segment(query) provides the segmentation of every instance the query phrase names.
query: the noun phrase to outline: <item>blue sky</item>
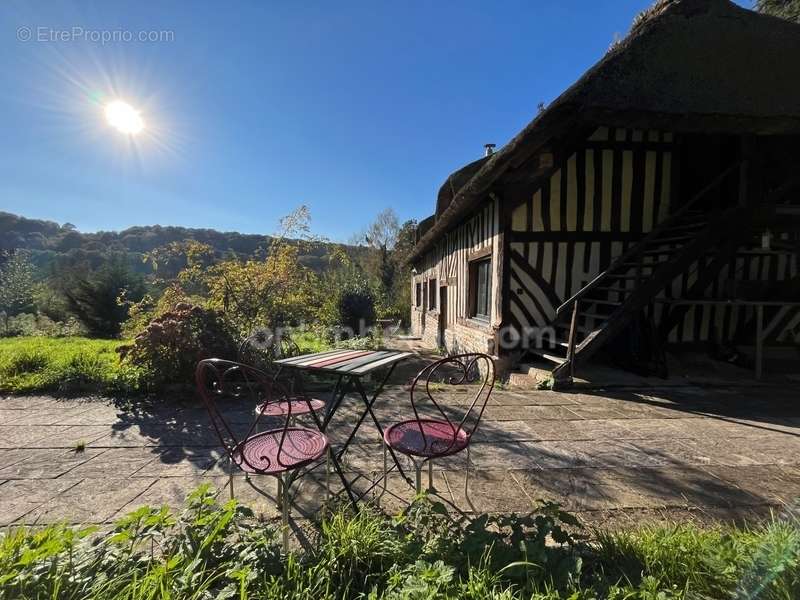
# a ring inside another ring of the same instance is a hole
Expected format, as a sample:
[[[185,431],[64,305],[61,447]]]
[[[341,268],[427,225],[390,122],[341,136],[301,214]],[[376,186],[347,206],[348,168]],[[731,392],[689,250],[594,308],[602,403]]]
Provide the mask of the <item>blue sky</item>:
[[[156,223],[257,233],[274,232],[279,218],[301,204],[310,206],[315,233],[345,241],[384,208],[393,207],[402,220],[430,215],[439,186],[450,172],[481,155],[483,142],[505,143],[535,115],[537,103],[551,101],[604,54],[615,35],[625,34],[634,15],[651,0],[612,0],[413,2],[200,2],[5,2],[0,7],[0,210],[74,224],[81,230],[115,229]],[[141,110],[146,130],[131,140],[106,125],[102,104],[119,97]],[[141,32],[162,38],[160,42],[137,41]],[[102,35],[135,38],[102,42]]]

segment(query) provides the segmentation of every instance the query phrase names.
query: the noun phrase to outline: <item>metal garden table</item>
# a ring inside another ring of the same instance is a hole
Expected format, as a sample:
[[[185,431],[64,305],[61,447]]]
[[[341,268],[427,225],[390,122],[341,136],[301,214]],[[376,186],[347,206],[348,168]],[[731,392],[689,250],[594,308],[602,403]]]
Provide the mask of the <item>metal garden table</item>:
[[[333,350],[274,361],[278,368],[276,379],[284,369],[302,371],[335,377],[336,381],[331,398],[327,405],[324,417],[320,422],[317,416],[313,415],[320,430],[324,433],[348,393],[355,392],[363,402],[365,408],[357,420],[345,443],[332,454],[333,466],[341,480],[351,502],[357,507],[357,501],[364,497],[376,484],[372,485],[357,498],[353,493],[352,486],[343,473],[340,461],[365,419],[369,414],[383,441],[383,429],[373,411],[373,406],[398,363],[410,357],[412,352],[392,351]],[[370,398],[367,393],[361,379],[379,369],[388,369]],[[394,452],[390,450],[395,466],[404,479],[410,482]]]

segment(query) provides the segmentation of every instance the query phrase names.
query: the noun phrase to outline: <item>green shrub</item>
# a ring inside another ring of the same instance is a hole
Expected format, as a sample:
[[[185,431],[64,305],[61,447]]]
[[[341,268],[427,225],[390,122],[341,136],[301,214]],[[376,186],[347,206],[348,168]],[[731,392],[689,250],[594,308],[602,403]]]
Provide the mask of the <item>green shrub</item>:
[[[188,295],[180,284],[172,283],[165,288],[156,299],[149,294],[145,294],[138,302],[129,303],[128,317],[122,326],[121,333],[123,339],[130,339],[145,330],[148,325],[152,320],[172,311],[177,304],[184,303],[194,304],[204,306],[203,298],[195,298]]]
[[[347,339],[339,340],[334,343],[335,347],[340,349],[361,350],[372,350],[378,348],[380,345],[380,335],[371,334],[359,337],[354,337]]]
[[[86,331],[77,320],[72,317],[60,322],[54,321],[44,314],[23,313],[8,319],[8,327],[0,335],[8,337],[27,336],[60,337],[80,336]]]
[[[362,282],[355,282],[342,290],[338,299],[338,325],[346,329],[348,335],[360,336],[365,334],[367,329],[373,326],[375,322],[375,297],[367,284]]]
[[[213,357],[229,359],[236,359],[237,346],[222,317],[215,311],[186,303],[178,303],[173,309],[152,320],[134,339],[132,343],[120,346],[117,350],[124,363],[137,367],[144,373],[149,387],[154,388],[166,385],[192,385],[195,367],[200,360]]]

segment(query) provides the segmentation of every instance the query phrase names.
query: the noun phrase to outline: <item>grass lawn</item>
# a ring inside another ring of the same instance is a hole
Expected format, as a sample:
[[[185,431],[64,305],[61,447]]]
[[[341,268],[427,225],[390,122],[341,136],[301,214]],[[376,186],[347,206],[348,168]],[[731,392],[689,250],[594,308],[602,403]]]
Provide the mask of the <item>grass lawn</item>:
[[[291,332],[291,338],[297,345],[302,354],[321,352],[331,349],[332,345],[316,332],[312,331],[299,331],[295,332]]]
[[[121,364],[116,349],[127,341],[73,337],[52,338],[35,336],[28,337],[0,338],[0,393],[26,394],[41,393],[64,394],[95,394],[113,396],[123,396],[153,391],[146,372],[128,364]],[[314,331],[299,331],[292,334],[293,338],[302,354],[330,350],[334,346]],[[358,349],[371,348],[376,344],[374,338],[361,338],[338,343],[337,347]]]
[[[325,600],[332,599],[572,600],[609,599],[614,600],[739,599],[788,600],[800,597],[800,525],[794,520],[774,520],[751,530],[728,527],[701,529],[691,525],[638,529],[622,533],[584,533],[574,518],[552,505],[542,505],[534,515],[453,519],[442,507],[422,499],[393,519],[366,509],[356,516],[336,510],[317,525],[305,552],[281,555],[275,526],[254,520],[249,510],[234,501],[219,505],[207,486],[190,494],[186,507],[179,515],[164,509],[143,507],[121,519],[110,531],[62,526],[10,529],[0,534],[0,600],[23,598],[98,599],[127,598],[259,598]]]
[[[124,342],[73,337],[55,338],[35,337],[0,338],[0,393],[83,393],[122,394],[136,392],[139,387],[139,375],[135,368],[121,365],[115,349]]]

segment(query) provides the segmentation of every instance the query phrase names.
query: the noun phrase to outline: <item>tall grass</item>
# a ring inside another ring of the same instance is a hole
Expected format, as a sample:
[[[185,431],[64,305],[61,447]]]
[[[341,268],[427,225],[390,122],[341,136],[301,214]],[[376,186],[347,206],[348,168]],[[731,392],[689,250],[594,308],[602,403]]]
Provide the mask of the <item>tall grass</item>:
[[[30,337],[0,338],[0,393],[31,393],[46,392],[67,394],[72,393],[125,394],[138,392],[142,386],[142,374],[134,368],[120,364],[116,349],[122,342],[72,337],[58,338]]]
[[[0,599],[56,598],[73,599],[217,598],[344,599],[407,599],[586,600],[598,598],[656,600],[711,598],[786,600],[799,597],[800,526],[793,520],[774,520],[754,529],[718,528],[702,529],[689,525],[641,529],[618,533],[599,532],[584,540],[574,519],[553,505],[541,505],[534,516],[483,517],[472,520],[452,518],[442,507],[422,499],[403,514],[391,519],[367,509],[354,516],[345,510],[335,511],[320,523],[308,549],[283,556],[279,550],[275,528],[254,519],[251,512],[233,502],[218,504],[211,489],[203,486],[191,494],[182,513],[144,507],[123,518],[109,531],[55,525],[38,529],[19,528],[0,535]]]
[[[606,579],[624,581],[638,587],[647,579],[657,582],[659,588],[679,591],[683,596],[693,598],[723,598],[781,600],[800,597],[800,524],[793,516],[786,519],[774,519],[756,528],[720,528],[702,529],[692,525],[678,525],[671,527],[644,527],[634,531],[597,534],[598,548],[598,570]]]

